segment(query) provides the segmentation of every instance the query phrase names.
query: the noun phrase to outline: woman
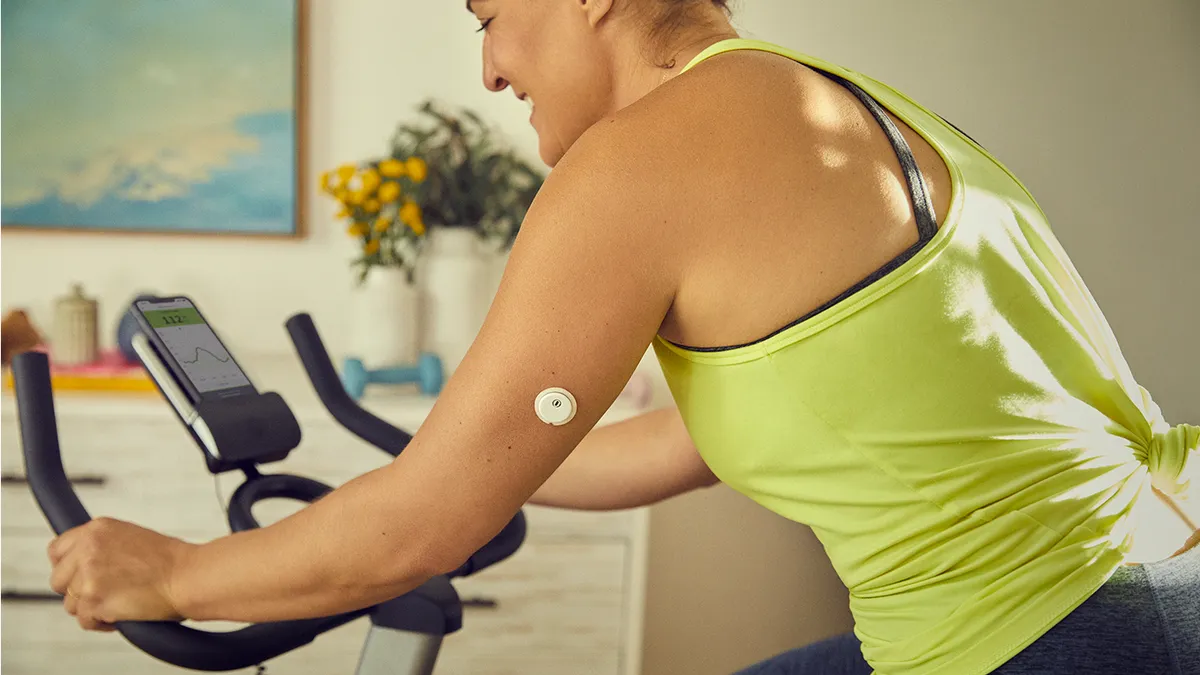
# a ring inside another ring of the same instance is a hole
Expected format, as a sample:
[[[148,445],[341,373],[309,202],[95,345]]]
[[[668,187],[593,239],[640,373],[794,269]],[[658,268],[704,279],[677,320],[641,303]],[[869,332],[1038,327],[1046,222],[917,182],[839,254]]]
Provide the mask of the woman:
[[[85,630],[105,630],[122,618],[263,621],[324,615],[378,603],[458,566],[527,503],[605,510],[647,504],[720,480],[817,533],[850,593],[856,634],[761,663],[753,672],[930,674],[1179,672],[1200,656],[1200,619],[1186,602],[1196,583],[1200,548],[1148,566],[1127,565],[1132,510],[1154,488],[1175,493],[1200,427],[1169,427],[1130,372],[1101,314],[1025,188],[983,149],[920,105],[864,75],[766,43],[737,39],[721,0],[473,0],[467,4],[482,24],[485,84],[530,102],[543,160],[555,168],[527,216],[484,328],[409,448],[391,464],[355,480],[275,526],[194,545],[110,519],[67,532],[52,543],[53,585]],[[655,349],[678,407],[590,433],[650,345]],[[546,424],[535,413],[533,400],[551,386],[572,392],[578,411],[567,424]]]

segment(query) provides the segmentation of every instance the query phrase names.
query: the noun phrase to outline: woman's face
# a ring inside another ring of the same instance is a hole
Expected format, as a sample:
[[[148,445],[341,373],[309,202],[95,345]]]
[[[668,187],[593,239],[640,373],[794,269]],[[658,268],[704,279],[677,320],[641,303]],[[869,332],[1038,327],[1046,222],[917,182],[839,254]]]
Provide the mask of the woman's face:
[[[611,6],[610,0],[471,0],[467,6],[479,18],[483,32],[483,71],[485,86],[497,93],[510,87],[517,97],[529,103],[532,111],[530,120],[539,137],[539,153],[546,164],[553,167],[588,128],[612,111],[614,98],[611,45],[605,44],[598,29]]]

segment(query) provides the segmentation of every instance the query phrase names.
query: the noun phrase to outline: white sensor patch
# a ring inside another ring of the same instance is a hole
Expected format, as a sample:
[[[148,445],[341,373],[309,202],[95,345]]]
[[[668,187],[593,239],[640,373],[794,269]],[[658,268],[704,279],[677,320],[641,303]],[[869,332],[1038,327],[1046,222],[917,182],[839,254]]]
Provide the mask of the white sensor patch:
[[[564,389],[555,387],[546,389],[537,395],[534,404],[536,414],[545,423],[556,426],[564,425],[572,420],[575,415],[577,408],[575,399],[571,393]]]

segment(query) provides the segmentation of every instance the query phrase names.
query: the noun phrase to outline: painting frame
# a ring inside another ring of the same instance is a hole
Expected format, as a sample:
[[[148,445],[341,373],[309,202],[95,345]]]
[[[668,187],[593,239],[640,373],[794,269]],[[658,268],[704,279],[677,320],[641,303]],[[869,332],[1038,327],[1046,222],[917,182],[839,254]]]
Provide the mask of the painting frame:
[[[210,240],[232,239],[245,240],[305,240],[310,233],[309,214],[309,158],[310,91],[309,82],[310,21],[310,0],[288,0],[294,17],[291,35],[291,72],[292,76],[291,109],[293,124],[291,139],[292,169],[291,192],[292,226],[290,231],[262,231],[238,229],[183,229],[165,224],[161,226],[140,228],[85,226],[68,223],[29,223],[5,220],[0,226],[0,235],[23,236],[53,235],[57,237],[102,236],[157,238],[196,238]]]

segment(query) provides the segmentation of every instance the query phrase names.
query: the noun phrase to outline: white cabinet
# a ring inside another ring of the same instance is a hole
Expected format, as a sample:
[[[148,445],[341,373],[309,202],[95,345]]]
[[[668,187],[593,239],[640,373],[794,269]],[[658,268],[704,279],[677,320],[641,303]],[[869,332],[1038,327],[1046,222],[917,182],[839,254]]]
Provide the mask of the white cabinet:
[[[556,674],[634,675],[639,672],[647,518],[644,509],[599,514],[527,507],[528,533],[524,546],[510,559],[454,585],[467,603],[462,630],[444,639],[437,673],[469,675],[527,675]],[[239,482],[235,474],[214,478],[206,471],[200,452],[158,395],[59,393],[55,399],[64,465],[89,513],[128,520],[187,540],[202,541],[228,533],[223,504]],[[13,397],[7,392],[0,403],[0,469],[5,477],[0,501],[0,583],[5,593],[0,631],[0,666],[7,675],[88,672],[96,675],[176,673],[185,671],[154,661],[114,634],[83,632],[48,591],[49,565],[45,551],[52,534],[23,480],[20,440]],[[338,485],[391,459],[338,426],[316,400],[298,365],[286,358],[248,360],[246,367],[260,389],[280,392],[288,400],[302,427],[305,439],[286,461],[264,466],[264,471],[294,473]],[[352,673],[369,624],[363,618],[317,639],[314,643],[266,664],[267,673],[319,674]],[[399,389],[370,392],[363,406],[402,428],[414,431],[432,407],[433,400]],[[271,502],[255,507],[259,520],[270,523],[302,505]],[[615,405],[600,424],[626,419],[642,411]]]

